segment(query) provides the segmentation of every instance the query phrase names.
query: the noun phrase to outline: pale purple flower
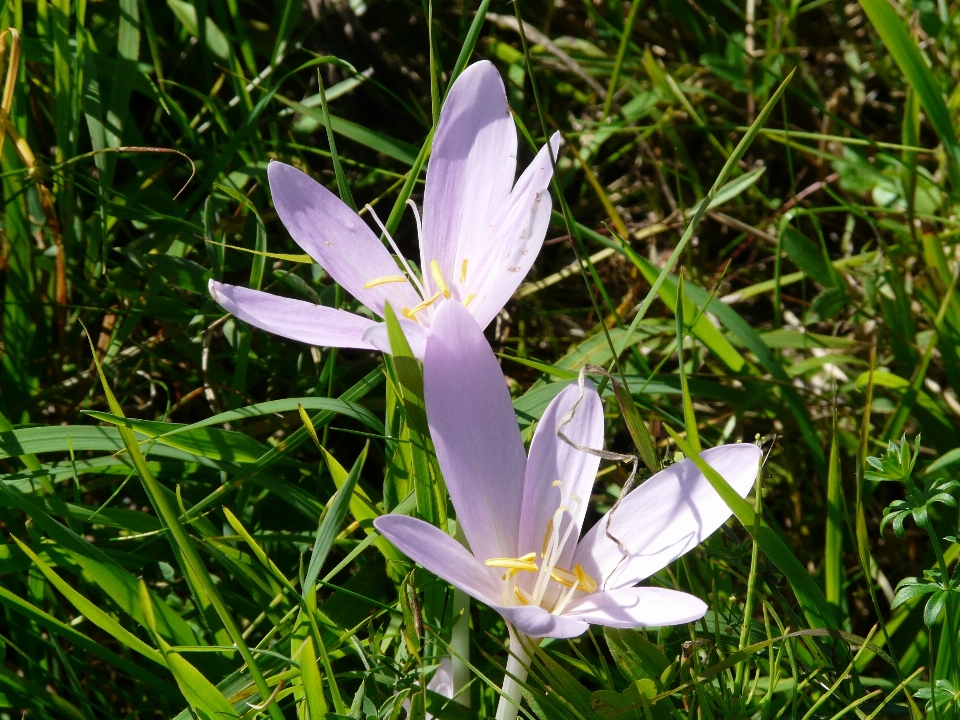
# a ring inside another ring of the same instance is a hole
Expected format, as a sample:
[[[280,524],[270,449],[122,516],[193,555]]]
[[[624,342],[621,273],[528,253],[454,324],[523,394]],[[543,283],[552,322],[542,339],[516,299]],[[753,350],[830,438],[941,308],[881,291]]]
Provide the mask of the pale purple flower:
[[[482,61],[469,66],[454,83],[443,106],[427,169],[422,222],[417,218],[421,260],[419,278],[391,241],[393,256],[364,221],[332,193],[298,169],[279,162],[270,162],[267,173],[276,211],[293,239],[353,296],[381,318],[389,301],[416,356],[421,357],[435,311],[448,299],[466,306],[484,328],[508,301],[531,266],[542,245],[552,211],[548,186],[552,176],[551,147],[555,158],[560,138],[555,134],[515,183],[517,137],[501,78],[491,62]],[[313,345],[390,351],[385,324],[352,313],[210,280],[210,294],[227,311],[259,329]]]
[[[518,632],[531,637],[573,637],[582,634],[590,623],[622,628],[679,624],[699,619],[707,610],[703,601],[689,594],[663,588],[635,586],[699,544],[729,518],[731,511],[691,460],[684,460],[655,475],[626,496],[613,516],[606,515],[582,539],[578,538],[600,460],[558,439],[557,424],[580,396],[575,383],[562,391],[545,410],[526,457],[510,396],[498,364],[479,326],[462,307],[451,303],[440,307],[425,345],[424,380],[426,410],[439,464],[470,550],[441,530],[417,518],[388,514],[375,520],[376,528],[413,561],[499,612]],[[744,497],[757,476],[761,451],[753,444],[734,444],[706,450],[701,456]],[[596,390],[589,384],[571,421],[563,426],[563,434],[577,445],[599,449],[603,442],[603,408]],[[607,524],[627,555],[606,533]]]
[[[427,689],[447,699],[452,699],[454,696],[453,660],[449,657],[443,657],[438,667],[433,676],[427,685]],[[404,700],[403,705],[407,713],[407,717],[410,717],[410,708],[411,704],[409,700]],[[433,720],[434,716],[430,713],[426,711],[425,716],[425,720]]]

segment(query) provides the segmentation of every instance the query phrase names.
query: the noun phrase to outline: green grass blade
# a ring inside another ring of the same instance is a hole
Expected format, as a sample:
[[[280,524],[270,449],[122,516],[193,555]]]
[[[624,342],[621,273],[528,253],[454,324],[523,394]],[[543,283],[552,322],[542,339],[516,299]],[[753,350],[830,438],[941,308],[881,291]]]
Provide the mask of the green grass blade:
[[[269,698],[270,692],[253,656],[246,644],[242,634],[203,563],[192,540],[180,522],[178,513],[171,507],[167,495],[153,475],[145,461],[132,429],[120,427],[119,431],[132,461],[150,497],[170,532],[171,543],[175,551],[181,553],[186,565],[193,573],[196,580],[215,610],[230,637],[238,648],[262,697]],[[91,352],[110,408],[114,415],[125,417],[105,377],[98,357],[91,341]],[[281,712],[276,702],[269,702],[267,710],[273,720],[283,720]]]
[[[339,157],[333,132],[333,127],[330,116],[325,88],[323,83],[322,74],[319,70],[317,74],[322,120],[326,130],[327,139],[341,200],[355,211],[357,210],[352,194]]]
[[[161,654],[125,629],[118,622],[66,582],[24,543],[15,536],[10,536],[19,547],[34,563],[48,581],[61,592],[80,613],[100,628],[111,635],[124,645],[156,663],[167,666]]]
[[[173,651],[160,635],[155,633],[153,601],[146,585],[141,579],[140,586],[140,601],[147,624],[182,692],[189,704],[210,718],[238,718],[237,714],[232,706],[214,685],[198,670],[178,653]]]
[[[684,303],[685,305],[683,274],[681,270],[678,280],[675,306],[677,355],[679,364],[678,371],[680,377],[685,427],[687,440],[691,447],[698,453],[702,451],[692,399],[688,384],[683,347],[685,334],[684,313]]]
[[[322,720],[328,717],[326,700],[323,693],[322,680],[312,637],[307,637],[302,646],[299,657],[301,677],[304,690],[305,700],[309,713],[309,720]]]
[[[338,487],[337,494],[332,506],[326,513],[318,529],[309,565],[303,581],[304,592],[308,591],[314,585],[352,501],[354,491],[365,463],[369,446],[369,441],[352,467],[349,474],[343,484]]]
[[[475,47],[486,18],[490,3],[490,0],[481,0],[467,33],[457,59],[451,72],[448,89],[468,64]]]
[[[842,487],[838,444],[839,440],[836,420],[834,420],[829,458],[827,482],[827,508],[824,569],[825,569],[825,594],[827,600],[839,614],[845,573],[843,564],[842,547],[844,521],[842,505]]]
[[[939,84],[928,67],[919,49],[912,39],[908,28],[887,0],[860,0],[860,4],[883,41],[887,50],[896,62],[911,88],[916,92],[931,124],[947,152],[950,180],[955,192],[960,190],[960,146]]]
[[[420,364],[413,355],[392,308],[388,303],[385,307],[385,315],[392,352],[393,361],[401,390],[407,425],[411,433],[414,468],[414,479],[417,495],[418,513],[422,519],[433,524],[439,524],[440,514],[430,472],[429,455],[431,451],[424,401],[423,377]]]
[[[621,355],[628,345],[640,322],[644,318],[660,287],[679,259],[704,214],[719,190],[725,183],[767,120],[792,78],[795,71],[791,71],[772,96],[727,160],[706,196],[700,203],[685,231],[638,310],[627,333],[622,339],[617,348],[617,356]]]
[[[32,519],[33,523],[65,550],[94,582],[114,603],[141,624],[145,622],[139,602],[137,578],[99,548],[52,518],[31,498],[4,484],[0,484],[0,493],[4,506],[20,510]],[[179,645],[198,644],[198,639],[192,628],[170,607],[164,603],[159,603],[156,620],[157,632]]]
[[[136,663],[111,651],[100,642],[94,641],[67,624],[55,618],[4,588],[0,586],[0,603],[21,615],[28,620],[42,626],[48,631],[62,638],[78,649],[88,652],[115,667],[153,690],[171,698],[180,696],[177,689]]]
[[[39,461],[33,453],[27,453],[18,457],[28,470],[38,470],[42,467]],[[5,441],[5,433],[11,433],[15,430],[4,414],[0,411],[0,442]]]

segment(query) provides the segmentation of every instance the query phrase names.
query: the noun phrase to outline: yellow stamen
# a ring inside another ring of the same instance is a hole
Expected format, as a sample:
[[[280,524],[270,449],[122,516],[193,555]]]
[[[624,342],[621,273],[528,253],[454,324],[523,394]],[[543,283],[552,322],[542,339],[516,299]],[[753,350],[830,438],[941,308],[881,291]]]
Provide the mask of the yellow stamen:
[[[437,285],[445,298],[450,299],[451,294],[442,276],[438,262],[436,260],[432,260],[430,264],[430,269],[433,277]]]
[[[475,293],[470,293],[464,301],[463,303],[464,307],[468,307],[470,303],[475,297]]]
[[[535,603],[532,597],[528,593],[518,586],[514,586],[514,593],[517,598],[522,604],[527,605],[534,605]]]
[[[555,567],[550,575],[553,580],[567,587],[573,587],[575,583],[578,583],[578,578],[572,573],[559,567]]]
[[[440,291],[431,297],[417,305],[411,310],[409,312],[413,315],[428,307],[434,303],[440,296]]]
[[[363,285],[363,289],[369,289],[381,285],[391,283],[400,283],[407,282],[407,278],[402,276],[382,276],[384,277],[377,278],[368,282]]]
[[[462,263],[462,267],[460,276],[460,280],[461,284],[465,282],[467,274],[468,266],[468,259],[464,259]]]
[[[541,557],[545,557],[549,540],[553,532],[553,518],[551,517],[548,522],[542,546],[541,553]]]
[[[485,561],[485,566],[492,567],[504,568],[510,571],[523,572],[537,572],[539,568],[532,560],[529,554],[521,558],[491,558]]]
[[[575,564],[573,571],[576,578],[579,584],[586,592],[591,593],[596,591],[598,586],[597,582],[588,575],[579,564]]]
[[[400,313],[406,318],[415,322],[418,322],[413,310],[412,312],[409,308],[403,307]]]
[[[564,483],[559,478],[551,483],[552,487],[554,487],[563,486]]]

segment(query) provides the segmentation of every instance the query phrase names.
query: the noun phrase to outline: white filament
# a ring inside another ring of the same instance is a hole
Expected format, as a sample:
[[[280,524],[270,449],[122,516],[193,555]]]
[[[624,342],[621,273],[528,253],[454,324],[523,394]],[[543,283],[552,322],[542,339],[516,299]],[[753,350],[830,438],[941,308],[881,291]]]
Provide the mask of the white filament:
[[[427,294],[417,275],[413,272],[407,261],[398,248],[389,232],[379,218],[371,205],[368,204],[364,206],[368,211],[387,239],[389,244],[407,272],[412,282],[422,298],[426,298]]]

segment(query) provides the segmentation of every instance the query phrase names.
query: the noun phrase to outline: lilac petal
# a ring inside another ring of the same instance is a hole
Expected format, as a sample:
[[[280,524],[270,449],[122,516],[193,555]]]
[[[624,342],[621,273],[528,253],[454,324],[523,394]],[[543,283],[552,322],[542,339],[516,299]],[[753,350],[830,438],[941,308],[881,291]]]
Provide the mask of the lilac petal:
[[[363,338],[364,332],[376,324],[372,321],[349,312],[236,286],[209,281],[209,291],[214,300],[234,316],[258,328],[277,335],[316,346],[365,349],[377,349]]]
[[[532,638],[552,637],[562,639],[576,637],[585,632],[588,627],[588,623],[581,620],[560,615],[554,615],[537,606],[522,606],[506,607],[491,605],[498,612],[520,632]]]
[[[472,551],[481,561],[494,557],[516,557],[526,458],[510,395],[499,366],[482,331],[468,311],[458,302],[443,302],[437,310],[426,344],[424,379],[426,413],[438,460],[454,507]]]
[[[723,524],[731,515],[730,509],[691,460],[686,459],[652,477],[627,496],[616,511],[610,527],[611,533],[621,541],[630,554],[625,560],[618,545],[605,535],[609,515],[603,517],[584,537],[576,549],[574,561],[607,590],[633,585],[656,572],[697,545]],[[724,477],[741,496],[746,496],[757,476],[761,451],[757,446],[745,443],[720,446],[704,451],[700,456]]]
[[[554,514],[563,503],[571,510],[563,514],[559,529],[561,537],[574,524],[557,564],[562,568],[569,568],[589,501],[600,459],[576,449],[557,436],[557,424],[578,399],[580,392],[577,384],[571,384],[556,397],[545,410],[532,440],[526,471],[520,526],[519,555],[531,552],[542,553],[547,529]],[[582,400],[573,417],[562,429],[563,434],[575,444],[596,449],[602,449],[604,424],[602,403],[591,382],[586,381]],[[554,485],[555,480],[561,480],[563,485]]]
[[[462,270],[454,265],[459,245],[473,246],[488,236],[492,224],[509,195],[516,171],[517,136],[500,75],[490,61],[480,61],[469,66],[455,81],[444,103],[433,143],[426,176],[422,222],[421,253],[423,274],[430,295],[439,289],[428,269],[432,261],[436,260],[448,287],[456,292],[454,280]]]
[[[419,323],[403,318],[397,318],[413,354],[416,358],[420,359],[424,357],[427,332]],[[392,354],[386,323],[377,323],[367,328],[363,335],[363,340],[382,352]]]
[[[454,692],[453,681],[453,670],[452,659],[449,657],[443,657],[441,662],[434,675],[427,685],[428,690],[432,691],[447,698],[452,698]]]
[[[707,609],[706,604],[694,595],[658,587],[628,587],[605,592],[594,592],[570,604],[562,613],[563,617],[579,620],[587,623],[619,628],[628,628],[652,626],[657,627],[687,623],[702,618]]]
[[[539,152],[518,181],[489,233],[484,238],[484,245],[473,257],[462,252],[458,253],[457,268],[461,267],[464,258],[469,258],[467,278],[460,293],[464,297],[474,293],[476,298],[469,307],[481,326],[485,327],[509,300],[531,267],[541,248],[550,222],[552,203],[548,187],[553,174],[549,152],[556,158],[561,143],[558,132]]]
[[[500,601],[501,589],[495,572],[487,567],[452,537],[434,526],[421,520],[404,515],[390,514],[378,517],[374,521],[375,528],[408,557],[429,571],[485,604],[493,605]]]
[[[446,698],[452,698],[454,693],[452,659],[449,657],[443,657],[433,677],[427,685],[427,689]],[[403,701],[403,707],[407,713],[407,717],[410,717],[410,700],[408,699]],[[425,715],[425,720],[433,720],[434,716],[428,712]],[[413,683],[419,687],[418,682]]]
[[[405,278],[403,271],[378,238],[358,215],[332,193],[303,172],[283,163],[274,161],[268,165],[268,177],[275,207],[286,229],[302,249],[309,254],[343,287],[369,309],[382,316],[385,301],[389,301],[398,313],[404,307],[413,308],[421,301],[419,296],[408,280],[387,283],[364,289],[365,284],[384,277]]]

